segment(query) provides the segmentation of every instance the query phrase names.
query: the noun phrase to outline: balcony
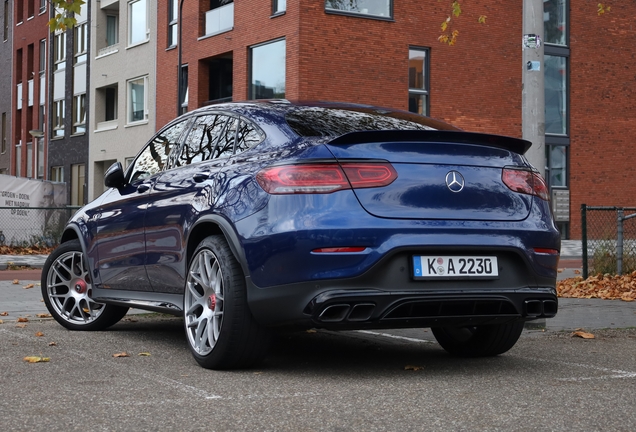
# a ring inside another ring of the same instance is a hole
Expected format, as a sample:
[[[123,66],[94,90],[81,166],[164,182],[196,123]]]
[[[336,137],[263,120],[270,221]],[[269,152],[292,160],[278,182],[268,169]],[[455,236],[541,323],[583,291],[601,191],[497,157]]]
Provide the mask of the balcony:
[[[119,49],[119,45],[118,44],[114,44],[100,49],[98,50],[97,57],[100,57],[115,53],[117,53]]]
[[[209,36],[227,31],[232,30],[234,25],[234,3],[229,3],[229,4],[207,11],[205,15],[205,36]]]

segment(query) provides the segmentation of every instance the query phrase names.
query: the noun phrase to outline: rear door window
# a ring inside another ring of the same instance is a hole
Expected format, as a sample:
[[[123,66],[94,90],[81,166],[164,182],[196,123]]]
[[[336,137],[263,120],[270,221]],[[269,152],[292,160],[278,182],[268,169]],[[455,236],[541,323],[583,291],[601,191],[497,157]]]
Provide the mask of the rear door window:
[[[190,165],[188,164],[209,160],[214,158],[214,152],[229,117],[222,115],[213,114],[197,117],[192,127],[185,140],[181,153],[176,161],[176,166]]]
[[[265,134],[257,127],[241,118],[239,127],[237,132],[235,153],[237,154],[245,151],[255,146],[264,140]]]
[[[234,147],[236,139],[237,130],[239,119],[234,117],[230,117],[223,131],[215,149],[213,157],[216,158],[224,158],[232,156],[234,152]]]

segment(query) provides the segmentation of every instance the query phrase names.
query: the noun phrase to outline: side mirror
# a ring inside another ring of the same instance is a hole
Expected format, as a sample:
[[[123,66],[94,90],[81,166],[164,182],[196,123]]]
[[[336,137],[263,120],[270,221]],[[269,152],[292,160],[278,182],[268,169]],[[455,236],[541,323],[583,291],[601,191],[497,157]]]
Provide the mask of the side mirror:
[[[111,187],[118,188],[122,187],[125,183],[124,172],[122,166],[120,162],[116,162],[109,167],[105,174],[104,178],[104,182],[105,186],[109,188]]]

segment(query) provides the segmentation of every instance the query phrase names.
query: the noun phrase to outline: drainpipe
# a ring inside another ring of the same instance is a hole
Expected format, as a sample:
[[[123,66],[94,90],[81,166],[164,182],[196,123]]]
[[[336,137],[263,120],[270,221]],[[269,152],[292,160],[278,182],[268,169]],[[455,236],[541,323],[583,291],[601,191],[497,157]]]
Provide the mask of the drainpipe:
[[[177,23],[178,27],[178,63],[177,86],[177,116],[179,116],[181,112],[182,88],[181,89],[182,77],[182,29],[183,25],[182,18],[182,12],[184,0],[180,0],[179,4],[178,19]]]

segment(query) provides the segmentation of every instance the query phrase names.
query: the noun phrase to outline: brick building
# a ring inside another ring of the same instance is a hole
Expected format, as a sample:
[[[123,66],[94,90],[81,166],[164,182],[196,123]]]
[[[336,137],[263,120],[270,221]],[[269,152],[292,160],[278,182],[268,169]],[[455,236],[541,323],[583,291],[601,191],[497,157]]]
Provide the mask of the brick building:
[[[49,31],[47,26],[48,18],[47,1],[14,1],[12,13],[13,24],[8,31],[12,31],[13,45],[12,53],[13,61],[11,72],[11,132],[8,139],[8,150],[10,154],[10,173],[19,176],[42,179],[46,177],[45,163],[47,155],[47,142],[45,109],[47,100],[48,40]],[[11,13],[11,2],[5,2],[5,14]]]
[[[157,0],[157,64],[162,66],[157,78],[157,128],[161,127],[178,113],[217,101],[277,97],[298,100],[314,99],[361,102],[422,112],[469,130],[521,137],[522,51],[522,2],[474,0],[464,3],[464,13],[453,24],[460,32],[457,44],[453,47],[439,43],[440,25],[450,13],[447,2],[426,2],[419,0],[316,0],[280,1],[183,0],[181,56],[182,78],[179,92],[178,0]],[[597,17],[596,4],[563,0],[545,0],[544,4],[546,101],[546,176],[553,192],[553,205],[560,204],[559,225],[565,237],[580,238],[580,204],[635,206],[636,182],[630,182],[632,170],[628,155],[636,129],[634,100],[631,96],[636,86],[636,74],[632,68],[636,50],[631,43],[635,32],[629,18],[636,15],[636,5],[628,2],[615,6],[611,14]],[[477,22],[478,15],[488,16],[484,25]]]
[[[0,21],[3,25],[2,32],[2,42],[0,45],[0,71],[4,72],[0,74],[0,174],[9,174],[11,167],[11,153],[12,143],[11,139],[12,111],[12,92],[13,88],[12,75],[11,71],[13,66],[13,30],[12,0],[4,0],[0,12]]]

